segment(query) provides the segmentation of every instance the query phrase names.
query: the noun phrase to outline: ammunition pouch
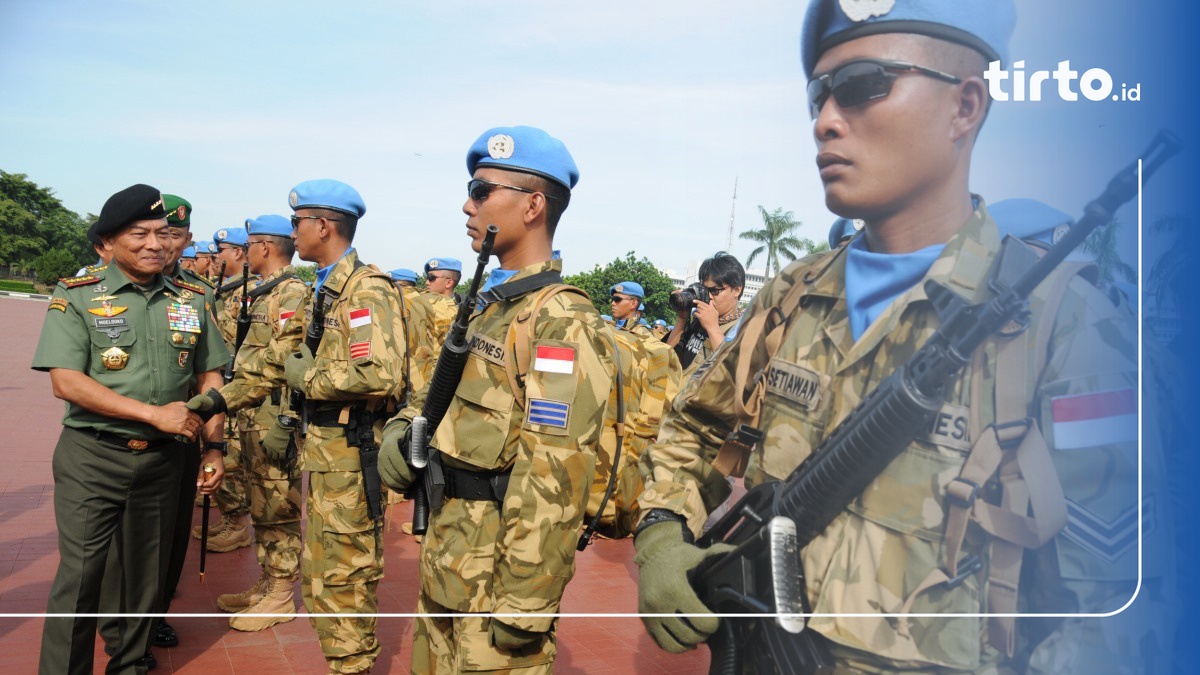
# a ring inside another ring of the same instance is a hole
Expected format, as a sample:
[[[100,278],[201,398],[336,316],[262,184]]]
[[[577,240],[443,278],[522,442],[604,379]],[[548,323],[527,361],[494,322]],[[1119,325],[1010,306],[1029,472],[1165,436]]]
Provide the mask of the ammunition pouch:
[[[497,472],[479,472],[455,468],[442,465],[445,477],[445,497],[476,501],[492,501],[498,504],[502,503],[507,492],[511,471]]]

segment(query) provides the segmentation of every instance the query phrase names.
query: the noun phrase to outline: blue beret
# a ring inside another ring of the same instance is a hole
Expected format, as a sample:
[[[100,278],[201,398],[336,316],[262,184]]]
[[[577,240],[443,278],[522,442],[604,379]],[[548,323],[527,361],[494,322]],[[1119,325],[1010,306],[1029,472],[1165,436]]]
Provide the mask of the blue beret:
[[[674,331],[675,325],[673,324],[667,326],[668,330]]]
[[[667,325],[665,321],[666,320],[658,319],[653,323],[657,326],[666,327]]]
[[[266,235],[290,238],[292,231],[290,220],[284,216],[271,214],[272,215],[263,215],[256,218],[245,220],[245,226],[248,235]]]
[[[603,314],[602,313],[601,318],[604,320],[608,322],[613,322],[613,318],[611,315]]]
[[[196,259],[196,250],[195,246],[188,246],[182,251],[181,256],[182,259]]]
[[[801,35],[802,62],[806,76],[811,78],[820,55],[834,46],[865,36],[886,33],[911,33],[924,35],[960,44],[980,52],[989,60],[1008,61],[1008,43],[1016,23],[1016,12],[1013,0],[812,0],[807,8]]]
[[[359,218],[365,214],[365,205],[363,199],[354,188],[342,182],[330,179],[317,179],[303,182],[292,189],[289,195],[289,204],[294,211],[303,208],[319,208],[335,210]]]
[[[472,175],[478,167],[485,166],[533,174],[551,180],[571,189],[577,184],[579,173],[574,161],[564,144],[540,129],[526,126],[492,128],[483,133],[470,147],[467,157],[467,172]]]
[[[461,261],[451,258],[432,258],[424,264],[424,268],[425,274],[429,274],[433,270],[445,270],[456,271],[461,273],[462,267]]]
[[[248,236],[245,228],[223,228],[215,232],[213,239],[217,245],[224,244],[236,246],[245,248],[248,243]]]
[[[1075,221],[1071,216],[1037,200],[1020,198],[1000,201],[986,207],[988,212],[996,223],[1001,237],[1009,234],[1022,239],[1031,239],[1053,244],[1063,237]]]
[[[415,271],[407,268],[397,268],[388,273],[393,281],[407,281],[415,284],[417,281],[417,275]]]
[[[610,293],[619,293],[644,299],[645,296],[643,287],[636,282],[626,281],[613,285],[610,289]]]
[[[194,241],[193,246],[198,254],[215,254],[218,252],[215,243],[210,240],[202,240],[198,241]]]
[[[830,249],[835,249],[840,245],[843,240],[853,237],[857,231],[853,220],[846,218],[838,218],[834,222],[830,229],[828,236],[828,241]]]

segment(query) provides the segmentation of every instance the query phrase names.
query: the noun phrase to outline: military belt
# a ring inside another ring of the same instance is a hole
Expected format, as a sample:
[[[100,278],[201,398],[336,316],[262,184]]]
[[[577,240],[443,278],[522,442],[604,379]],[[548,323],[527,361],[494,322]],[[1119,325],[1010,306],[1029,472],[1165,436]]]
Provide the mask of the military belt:
[[[111,433],[89,428],[78,430],[105,443],[119,446],[132,451],[139,452],[159,449],[168,445],[176,444],[179,442],[169,438],[149,439],[130,439]]]
[[[343,427],[346,425],[339,421],[343,407],[342,405],[337,407],[330,407],[320,408],[313,412],[309,419],[309,424],[322,427]],[[386,411],[381,410],[372,415],[374,421],[378,421],[386,418]]]
[[[511,471],[499,472],[478,472],[444,466],[445,482],[445,497],[476,501],[492,501],[501,504],[507,491]]]

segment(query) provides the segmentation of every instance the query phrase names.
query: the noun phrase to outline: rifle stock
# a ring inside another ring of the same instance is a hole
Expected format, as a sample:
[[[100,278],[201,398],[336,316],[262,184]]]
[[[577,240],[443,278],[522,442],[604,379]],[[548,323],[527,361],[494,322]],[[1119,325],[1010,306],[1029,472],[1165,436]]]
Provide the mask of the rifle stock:
[[[798,551],[818,536],[911,442],[942,404],[944,389],[986,339],[1010,322],[1028,320],[1028,296],[1094,229],[1111,221],[1114,211],[1137,193],[1139,165],[1135,162],[1112,178],[1104,192],[1085,207],[1085,215],[1040,259],[1017,238],[1006,237],[990,273],[989,288],[994,295],[984,303],[972,305],[948,289],[930,280],[925,287],[942,323],[935,333],[909,360],[899,366],[842,421],[784,481],[757,486],[742,498],[697,544],[704,548],[718,542],[736,545],[735,551],[707,558],[688,575],[703,602],[717,612],[760,613],[762,618],[723,618],[722,627],[709,644],[713,654],[711,672],[738,673],[744,657],[768,655],[782,672],[821,673],[834,668],[823,638],[809,630],[791,635],[797,617],[788,608],[801,607],[808,612]],[[768,524],[782,517],[795,523],[796,584],[789,586],[769,583],[778,577],[780,562],[756,546]],[[1176,137],[1162,130],[1143,154],[1141,178],[1146,179],[1181,148]]]

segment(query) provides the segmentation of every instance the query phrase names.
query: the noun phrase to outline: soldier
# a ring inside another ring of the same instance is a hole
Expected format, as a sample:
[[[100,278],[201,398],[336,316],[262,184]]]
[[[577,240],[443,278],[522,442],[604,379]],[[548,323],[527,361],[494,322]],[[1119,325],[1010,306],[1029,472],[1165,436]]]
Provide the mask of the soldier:
[[[479,307],[471,316],[468,340],[472,348],[454,399],[430,443],[445,474],[445,499],[436,502],[422,548],[419,612],[456,616],[419,616],[414,632],[413,673],[511,669],[515,672],[550,673],[555,655],[555,618],[566,582],[573,576],[575,550],[593,477],[596,454],[616,364],[612,344],[598,313],[581,291],[552,294],[538,314],[530,339],[531,367],[523,374],[524,388],[516,391],[507,376],[505,362],[516,358],[504,342],[512,323],[543,289],[561,282],[561,260],[552,260],[552,237],[579,175],[563,143],[532,127],[507,127],[488,130],[471,146],[467,158],[469,196],[463,207],[474,250],[479,250],[488,223],[500,228],[493,248],[501,267],[491,273]],[[401,444],[420,406],[413,404],[389,423],[380,457],[381,474],[392,489],[407,492],[415,476],[402,457]],[[518,616],[483,616],[488,612]]]
[[[745,283],[745,270],[736,257],[722,251],[701,263],[698,274],[700,281],[709,297],[707,301],[698,298],[693,300],[691,309],[677,309],[677,322],[665,341],[674,348],[684,369],[684,380],[689,379],[702,363],[709,359],[724,340],[729,331],[733,329],[742,313],[739,302]],[[672,297],[681,297],[681,291],[672,291]]]
[[[193,245],[196,251],[196,262],[194,272],[198,275],[208,280],[210,284],[215,284],[220,280],[213,280],[217,273],[216,267],[214,263],[217,251],[216,246],[211,240],[203,240],[199,241],[194,241]]]
[[[190,387],[219,385],[219,369],[228,358],[204,309],[204,295],[163,276],[171,250],[160,192],[148,185],[134,185],[108,198],[93,229],[113,254],[113,263],[89,276],[62,280],[53,295],[32,367],[50,372],[55,394],[68,402],[63,431],[55,451],[55,507],[61,559],[48,606],[48,613],[96,613],[103,575],[116,537],[121,576],[113,581],[122,591],[121,605],[133,615],[162,611],[163,582],[167,569],[184,453],[200,453],[195,444],[175,439],[203,434],[207,441],[203,459],[210,472],[195,471],[195,484],[206,494],[215,490],[222,475],[219,459],[220,416],[205,425],[182,404]],[[92,673],[96,618],[49,617],[44,626],[40,673]],[[131,616],[106,672],[129,672],[140,668],[153,636],[154,618]]]
[[[376,637],[377,586],[384,573],[378,495],[364,492],[372,484],[378,487],[378,475],[360,457],[372,458],[385,421],[407,397],[410,384],[423,385],[419,368],[409,356],[400,298],[388,276],[361,262],[350,244],[366,205],[351,186],[332,180],[313,180],[298,184],[290,193],[292,235],[300,258],[318,264],[315,288],[318,299],[324,299],[324,335],[314,354],[305,343],[285,364],[288,386],[303,393],[311,410],[299,468],[309,472],[306,531],[302,563],[302,591],[307,612],[347,614],[346,618],[310,617],[332,673],[368,672],[381,650]],[[313,321],[312,301],[304,322]]]
[[[661,340],[663,340],[669,332],[668,326],[665,320],[661,319],[656,319],[651,329],[655,337]]]
[[[612,315],[615,325],[619,329],[636,334],[641,337],[647,337],[653,335],[649,325],[641,316],[645,308],[643,287],[639,284],[631,281],[626,281],[614,285],[610,288]]]
[[[263,573],[247,591],[218,595],[217,604],[222,611],[261,614],[295,615],[292,586],[298,580],[301,543],[300,520],[300,476],[294,464],[293,416],[281,416],[285,383],[283,365],[303,339],[303,321],[293,317],[307,299],[308,289],[290,264],[295,251],[289,219],[278,215],[266,215],[246,220],[247,245],[246,254],[250,272],[263,280],[250,294],[249,327],[235,360],[233,379],[214,394],[202,394],[189,402],[205,410],[251,411],[259,426],[269,429],[265,434],[246,428],[240,429],[242,459],[249,472],[249,493],[257,556]],[[293,616],[234,616],[229,623],[233,629],[252,632],[292,620]]]
[[[456,316],[460,300],[454,292],[461,278],[461,261],[451,258],[431,258],[424,266],[428,291],[422,295],[433,309],[435,356],[439,353],[450,327]]]
[[[838,248],[847,244],[857,232],[854,220],[847,218],[838,217],[833,224],[830,229],[828,236],[828,242],[830,250]]]
[[[707,514],[729,494],[723,474],[744,475],[748,486],[784,478],[807,457],[864,396],[928,339],[940,322],[923,283],[936,280],[974,303],[990,297],[986,279],[1000,241],[983,199],[968,190],[970,156],[989,103],[984,68],[1003,57],[1016,15],[1011,1],[880,3],[868,13],[857,3],[816,0],[805,15],[802,49],[826,206],[839,215],[864,220],[864,231],[847,245],[794,262],[757,294],[734,337],[685,385],[647,458],[652,475],[640,500],[645,513],[636,538],[641,613],[703,615],[707,610],[687,582],[687,571],[722,546],[700,550],[691,543]],[[801,554],[812,612],[806,633],[828,646],[839,671],[1004,672],[1136,669],[1167,647],[1161,637],[1141,626],[1106,644],[1107,627],[1088,619],[1012,621],[1012,612],[1112,612],[1130,598],[1137,581],[1136,424],[1129,424],[1136,381],[1131,326],[1092,285],[1069,269],[1060,269],[1034,294],[1028,328],[990,337],[973,362],[948,384],[941,414]],[[719,627],[716,616],[644,617],[643,621],[659,645],[674,652],[691,648]],[[761,430],[765,438],[749,458],[724,440],[743,422]],[[772,670],[751,652],[746,672]],[[1005,470],[979,468],[998,454]],[[782,316],[779,330],[766,328],[777,307]],[[1021,524],[1024,539],[999,521]],[[1049,290],[1061,281],[1056,311]],[[912,614],[898,621],[883,614]]]
[[[409,341],[409,353],[420,365],[424,375],[422,381],[427,381],[432,375],[437,356],[444,341],[445,333],[441,334],[441,340],[437,340],[436,312],[426,294],[421,293],[416,286],[417,275],[412,269],[398,268],[388,273],[395,285],[400,290],[404,303],[406,328]]]
[[[190,245],[185,247],[181,255],[179,262],[180,267],[187,271],[195,273],[197,260],[196,253],[196,248]]]
[[[247,486],[247,473],[242,451],[242,432],[261,434],[267,429],[256,419],[254,408],[243,408],[227,419],[225,438],[227,450],[224,460],[225,478],[214,500],[222,517],[209,527],[207,547],[210,552],[226,552],[249,546],[253,541],[250,520],[250,504]],[[219,229],[212,239],[218,251],[215,263],[218,270],[224,269],[225,278],[216,280],[219,287],[219,299],[212,308],[217,324],[232,356],[236,350],[237,321],[244,301],[243,291],[253,290],[260,281],[253,277],[243,284],[243,274],[246,267],[248,238],[244,227]],[[192,537],[202,539],[201,525],[192,528]]]

